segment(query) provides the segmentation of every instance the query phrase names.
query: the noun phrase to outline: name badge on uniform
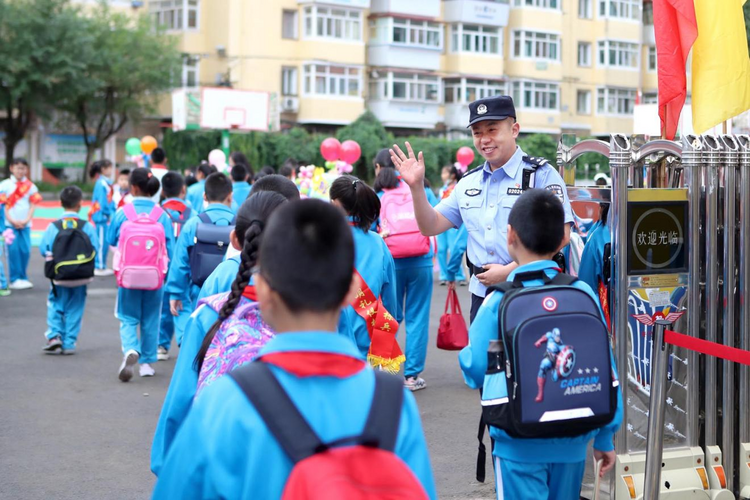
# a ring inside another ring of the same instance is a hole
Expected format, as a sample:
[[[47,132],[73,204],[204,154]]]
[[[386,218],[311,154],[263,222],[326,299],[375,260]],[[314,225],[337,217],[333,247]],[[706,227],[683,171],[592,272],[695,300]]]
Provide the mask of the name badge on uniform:
[[[472,188],[466,190],[465,193],[467,196],[472,197],[478,196],[483,191],[480,189]]]
[[[564,202],[564,194],[562,186],[555,184],[546,187],[546,189],[550,191],[554,194],[559,198],[561,202]]]
[[[507,189],[507,194],[510,195],[515,195],[517,196],[522,194],[523,192],[524,191],[520,188],[516,187],[512,187]]]

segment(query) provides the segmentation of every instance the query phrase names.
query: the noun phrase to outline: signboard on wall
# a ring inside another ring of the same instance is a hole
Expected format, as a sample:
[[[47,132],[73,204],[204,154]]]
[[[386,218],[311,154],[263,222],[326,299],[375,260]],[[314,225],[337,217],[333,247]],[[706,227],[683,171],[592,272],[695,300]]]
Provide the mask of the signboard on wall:
[[[687,272],[687,235],[688,201],[665,201],[663,202],[628,202],[628,248],[627,265],[628,275],[642,275]]]
[[[490,26],[508,26],[509,8],[508,4],[474,0],[446,0],[444,3],[446,22],[460,22]]]
[[[81,135],[48,134],[44,136],[41,149],[41,161],[45,168],[82,168],[85,166],[86,154],[86,149],[85,144]]]

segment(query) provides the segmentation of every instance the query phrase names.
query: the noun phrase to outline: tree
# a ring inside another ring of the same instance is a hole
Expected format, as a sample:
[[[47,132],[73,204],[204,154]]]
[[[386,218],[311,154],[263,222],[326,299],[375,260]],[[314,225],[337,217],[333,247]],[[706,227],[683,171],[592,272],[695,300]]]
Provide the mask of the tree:
[[[552,165],[556,164],[557,143],[555,141],[549,134],[532,134],[518,139],[517,143],[527,155],[535,157],[545,157]]]
[[[382,124],[372,112],[368,110],[358,117],[354,122],[338,130],[336,136],[339,141],[352,140],[356,141],[360,145],[362,152],[362,157],[354,164],[354,174],[358,177],[364,180],[374,177],[374,171],[370,165],[377,154],[381,149],[392,146],[394,139],[393,135],[387,132],[385,128]]]
[[[133,18],[121,13],[113,13],[103,1],[94,10],[89,18],[90,32],[93,38],[93,50],[86,52],[86,84],[74,95],[60,103],[61,109],[70,115],[80,127],[87,150],[86,165],[90,163],[95,151],[103,146],[108,139],[118,133],[128,121],[135,121],[154,108],[159,98],[174,85],[174,75],[180,74],[182,56],[176,47],[176,40],[162,31],[155,30],[148,16],[144,15]]]
[[[77,9],[69,5],[68,0],[0,0],[0,93],[0,104],[6,115],[2,129],[5,133],[4,141],[6,150],[5,164],[7,169],[14,155],[16,146],[24,137],[37,116],[46,117],[50,115],[53,103],[58,99],[62,99],[76,91],[84,80],[85,54],[92,46],[92,40],[86,28],[86,22]]]

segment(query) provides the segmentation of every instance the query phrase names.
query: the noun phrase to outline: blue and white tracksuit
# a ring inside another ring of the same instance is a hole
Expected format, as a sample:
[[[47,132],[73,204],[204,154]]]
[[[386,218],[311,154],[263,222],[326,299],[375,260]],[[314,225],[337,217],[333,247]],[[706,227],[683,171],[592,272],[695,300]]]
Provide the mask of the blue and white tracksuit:
[[[216,294],[231,291],[231,287],[236,277],[239,270],[241,259],[241,255],[235,255],[222,262],[209,276],[203,284],[195,303],[196,304],[203,299]]]
[[[99,207],[97,211],[91,215],[91,221],[95,224],[98,240],[98,246],[95,247],[96,251],[96,269],[104,269],[107,267],[107,258],[109,250],[109,246],[107,238],[110,222],[116,210],[115,204],[113,200],[113,193],[112,184],[110,180],[104,176],[100,175],[95,184],[92,199],[93,204]]]
[[[6,226],[12,229],[15,237],[13,244],[8,246],[9,278],[11,283],[20,280],[28,280],[27,270],[31,251],[31,220],[24,228],[20,229],[10,226],[6,219]],[[11,207],[4,206],[3,209],[7,209],[10,217],[17,221],[21,221],[27,217],[33,204],[31,200],[39,197],[38,188],[32,184],[30,190]],[[0,194],[9,197],[15,192],[18,181],[12,174],[8,179],[0,182]]]
[[[204,211],[204,202],[205,184],[206,180],[204,179],[192,185],[187,188],[186,198],[197,215]]]

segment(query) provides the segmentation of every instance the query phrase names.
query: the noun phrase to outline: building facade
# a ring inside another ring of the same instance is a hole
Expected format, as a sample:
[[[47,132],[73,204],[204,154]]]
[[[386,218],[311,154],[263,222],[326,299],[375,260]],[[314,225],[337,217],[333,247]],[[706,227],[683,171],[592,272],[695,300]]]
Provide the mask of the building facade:
[[[229,86],[240,89],[274,92],[280,96],[281,122],[286,125],[333,126],[349,124],[368,108],[394,133],[424,131],[454,135],[466,133],[467,103],[481,97],[507,93],[514,97],[522,132],[602,136],[615,132],[632,133],[635,102],[650,102],[656,99],[656,54],[649,0],[634,0],[148,0],[144,8],[178,38],[184,56],[182,87]],[[170,103],[164,102],[159,119],[171,117]]]

